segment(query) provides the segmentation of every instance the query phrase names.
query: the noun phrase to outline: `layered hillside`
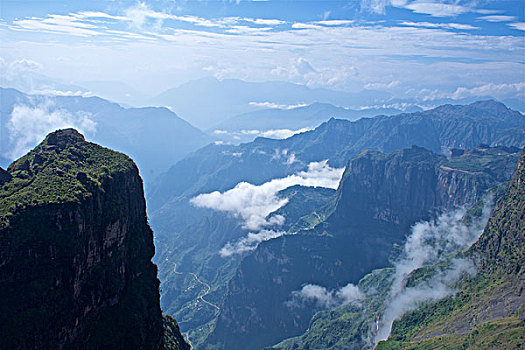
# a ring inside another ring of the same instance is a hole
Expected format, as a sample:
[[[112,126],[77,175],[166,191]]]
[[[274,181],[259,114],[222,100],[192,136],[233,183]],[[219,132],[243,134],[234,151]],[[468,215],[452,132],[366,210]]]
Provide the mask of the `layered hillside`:
[[[321,217],[315,228],[263,242],[251,255],[244,258],[231,282],[214,331],[209,337],[207,349],[258,349],[275,343],[285,338],[303,333],[309,327],[311,318],[319,308],[313,307],[287,307],[293,292],[300,290],[306,284],[320,285],[329,290],[336,290],[350,283],[356,283],[364,276],[373,270],[389,266],[393,247],[401,243],[411,227],[415,222],[435,217],[438,212],[461,205],[478,201],[488,189],[511,177],[519,156],[519,149],[502,147],[490,148],[483,146],[467,152],[456,151],[450,160],[422,148],[416,147],[388,154],[372,151],[364,151],[352,159],[348,164],[336,194],[335,206],[324,222]]]
[[[377,349],[431,349],[440,348],[515,349],[523,347],[525,343],[525,269],[525,150],[507,193],[500,200],[482,235],[466,254],[477,260],[478,274],[473,278],[466,278],[458,285],[456,294],[436,303],[425,305],[420,309],[406,315],[394,324],[389,340],[379,344]]]
[[[153,235],[147,221],[142,181],[132,160],[124,155],[85,141],[83,136],[71,128],[50,133],[35,149],[0,172],[0,335],[3,349],[162,349],[164,329],[159,300],[159,285],[156,266],[150,261],[154,254]]]

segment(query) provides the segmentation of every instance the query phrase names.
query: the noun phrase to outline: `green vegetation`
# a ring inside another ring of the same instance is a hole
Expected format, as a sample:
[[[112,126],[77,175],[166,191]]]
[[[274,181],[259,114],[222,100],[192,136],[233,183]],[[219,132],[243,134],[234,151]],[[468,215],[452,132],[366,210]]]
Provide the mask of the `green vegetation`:
[[[310,323],[308,330],[303,336],[287,339],[270,349],[289,350],[314,349],[332,349],[360,347],[367,343],[370,324],[375,324],[384,305],[391,281],[393,268],[384,268],[372,272],[361,279],[358,285],[360,290],[367,296],[356,304],[348,304],[329,310],[321,311],[315,314]]]
[[[342,264],[363,262],[362,266],[353,266],[349,272],[322,263],[324,256],[320,256],[318,264],[310,275],[300,265],[290,275],[301,276],[302,282],[322,280],[324,275],[333,273],[332,280],[338,285],[359,279],[374,269],[388,266],[392,245],[400,243],[409,228],[415,221],[424,220],[435,213],[436,208],[449,208],[478,200],[487,190],[500,182],[501,169],[513,169],[517,161],[516,153],[501,148],[500,154],[483,152],[466,156],[456,153],[452,158],[447,170],[439,168],[450,160],[417,148],[410,152],[400,152],[396,159],[381,168],[381,159],[390,157],[391,153],[416,145],[437,153],[449,147],[473,148],[482,143],[522,146],[525,120],[522,114],[509,110],[500,103],[490,101],[464,106],[444,106],[434,110],[391,117],[365,118],[355,122],[332,119],[314,130],[283,140],[257,139],[253,142],[236,145],[210,145],[199,150],[174,166],[148,190],[151,221],[156,230],[158,259],[163,283],[163,308],[176,316],[182,329],[200,334],[214,328],[212,308],[203,306],[198,314],[190,303],[200,288],[186,276],[173,273],[173,265],[162,262],[167,258],[178,264],[181,271],[195,273],[213,288],[206,299],[218,305],[228,302],[228,283],[240,272],[246,277],[252,274],[264,276],[262,262],[259,270],[254,262],[246,272],[239,269],[240,259],[233,257],[227,265],[217,253],[227,242],[235,242],[246,233],[222,214],[191,208],[187,200],[201,193],[229,190],[242,181],[259,184],[304,170],[307,163],[327,159],[331,167],[343,167],[362,150],[369,149],[386,153],[371,158],[371,166],[357,169],[354,183],[369,183],[369,188],[362,187],[360,197],[353,191],[343,202],[335,203],[326,211],[323,206],[304,214],[295,222],[287,217],[285,225],[294,224],[288,230],[302,236],[349,237],[333,243],[323,240],[279,239],[289,246],[290,253],[306,254],[298,248],[303,244],[333,244],[337,253],[350,258],[340,259]],[[241,322],[245,330],[252,326],[248,324],[272,312],[281,315],[282,301],[294,290],[300,287],[286,280],[271,291],[272,277],[249,286],[248,293],[261,289],[265,298],[275,298],[274,305],[258,307],[256,297],[236,294],[227,310],[238,307],[240,316],[249,297],[254,316]],[[253,326],[246,337],[248,341],[261,333],[284,337],[300,334],[308,326],[312,313],[304,313],[294,326],[283,326],[290,318],[272,318]],[[500,162],[483,161],[490,170],[479,173],[473,164],[482,157],[506,158]],[[239,338],[233,335],[239,327],[233,326],[216,337],[217,343]],[[302,259],[282,250],[282,255],[275,258],[284,261],[282,269],[289,269],[287,260]],[[340,213],[339,220],[330,220],[335,204],[349,203]],[[296,156],[297,162],[289,162],[282,155],[283,149]],[[269,323],[275,327],[263,332],[261,327]],[[404,155],[414,161],[405,162]],[[437,186],[434,181],[437,177],[440,181]],[[291,210],[298,215],[303,212]]]
[[[519,349],[525,341],[523,321],[516,317],[508,317],[492,321],[486,322],[475,326],[469,333],[456,335],[442,335],[416,341],[404,342],[392,340],[379,343],[375,350],[439,350],[443,349],[454,350],[487,349],[506,349],[510,350]]]
[[[313,213],[299,219],[304,228],[295,234],[264,242],[249,256],[244,258],[229,286],[230,291],[223,304],[224,310],[207,342],[218,346],[256,348],[274,342],[276,349],[341,349],[373,344],[374,332],[383,313],[389,305],[388,295],[391,278],[385,276],[360,302],[361,308],[351,304],[324,311],[311,307],[283,310],[279,305],[286,303],[293,291],[300,290],[305,283],[317,284],[334,291],[350,282],[359,283],[361,288],[367,279],[376,280],[380,275],[366,276],[370,271],[389,265],[390,258],[399,255],[399,246],[415,221],[431,219],[436,208],[450,208],[480,200],[488,189],[499,183],[500,164],[517,164],[519,154],[512,149],[477,154],[475,150],[463,153],[464,167],[482,157],[492,157],[494,162],[481,175],[459,168],[441,168],[450,161],[419,146],[389,154],[372,151],[363,151],[349,163],[336,195],[336,201],[332,199],[315,211],[322,218],[312,219]],[[408,287],[415,286],[454,266],[449,259],[456,257],[454,252],[442,256],[438,265],[424,267],[413,272],[404,283]],[[482,215],[482,205],[478,204],[465,218],[466,224],[471,218]],[[292,338],[283,340],[285,334]]]
[[[176,320],[172,317],[168,315],[163,315],[164,335],[164,350],[189,350],[190,348],[189,343],[188,345],[182,336],[181,336],[179,327]]]
[[[496,177],[500,180],[510,178],[509,173],[512,174],[515,170],[515,164],[516,154],[519,154],[520,149],[515,147],[505,147],[501,146],[492,148],[486,145],[481,145],[470,151],[464,151],[460,154],[455,155],[452,151],[452,156],[444,165],[454,169],[459,169],[474,173],[486,173]],[[509,157],[512,160],[509,162]]]

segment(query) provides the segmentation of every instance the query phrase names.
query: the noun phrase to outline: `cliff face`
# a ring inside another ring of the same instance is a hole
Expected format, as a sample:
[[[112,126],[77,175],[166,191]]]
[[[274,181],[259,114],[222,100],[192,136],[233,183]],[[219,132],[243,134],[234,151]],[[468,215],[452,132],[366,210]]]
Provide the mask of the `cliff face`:
[[[437,189],[438,177],[438,164],[444,161],[445,157],[435,154],[430,151],[417,147],[397,152],[391,155],[373,151],[365,151],[351,160],[347,166],[337,193],[337,202],[335,211],[328,220],[334,226],[345,226],[352,225],[355,221],[349,218],[368,218],[372,220],[379,220],[399,225],[406,225],[428,214],[429,209],[441,206],[443,201]]]
[[[6,178],[0,189],[0,301],[0,334],[3,348],[10,349],[158,349],[162,348],[163,323],[159,302],[159,282],[156,276],[157,267],[150,261],[154,254],[153,235],[147,221],[142,183],[135,165],[127,156],[87,142],[75,130],[69,129],[52,133],[30,153],[12,164],[1,178]]]

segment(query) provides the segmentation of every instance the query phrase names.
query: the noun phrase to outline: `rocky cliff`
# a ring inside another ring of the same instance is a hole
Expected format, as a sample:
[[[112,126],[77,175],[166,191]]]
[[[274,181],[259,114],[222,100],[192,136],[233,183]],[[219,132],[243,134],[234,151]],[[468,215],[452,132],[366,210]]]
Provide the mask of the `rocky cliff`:
[[[447,158],[420,147],[415,146],[389,154],[373,151],[364,151],[349,161],[337,192],[336,208],[327,222],[333,226],[349,226],[354,222],[364,218],[400,225],[406,228],[416,220],[421,220],[436,210],[477,202],[487,189],[511,178],[519,155],[519,149],[514,147],[491,147],[481,145],[469,151],[453,150],[454,154]]]
[[[142,181],[132,160],[124,155],[85,141],[83,136],[71,129],[53,132],[31,152],[15,162],[5,171],[0,172],[0,335],[3,349],[163,349],[163,322],[159,301],[159,285],[156,266],[150,261],[154,254],[153,235],[147,221]]]

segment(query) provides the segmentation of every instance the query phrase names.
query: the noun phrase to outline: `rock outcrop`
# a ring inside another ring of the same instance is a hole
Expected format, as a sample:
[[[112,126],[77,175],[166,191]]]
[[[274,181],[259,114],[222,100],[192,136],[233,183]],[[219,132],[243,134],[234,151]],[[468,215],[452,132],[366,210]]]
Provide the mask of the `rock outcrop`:
[[[150,261],[154,254],[153,235],[147,221],[142,181],[137,168],[131,159],[124,155],[85,141],[83,136],[71,128],[50,133],[41,144],[1,173],[0,204],[0,334],[3,349],[162,349],[164,329],[159,300],[159,285],[156,266]]]

